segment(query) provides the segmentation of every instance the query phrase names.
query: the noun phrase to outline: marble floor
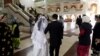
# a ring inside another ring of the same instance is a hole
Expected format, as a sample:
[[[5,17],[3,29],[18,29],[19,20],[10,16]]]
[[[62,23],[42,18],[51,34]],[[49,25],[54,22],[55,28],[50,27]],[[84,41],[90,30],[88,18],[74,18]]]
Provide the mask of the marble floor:
[[[28,38],[21,41],[20,49],[16,50],[15,49],[15,53],[14,56],[31,56],[32,52],[32,47],[33,49],[32,43],[30,38]],[[62,44],[60,50],[60,56],[66,56],[67,51],[69,51],[69,50],[77,41],[77,36],[67,37],[65,35],[62,41]],[[71,41],[72,40],[74,41]],[[67,55],[68,55],[68,54],[67,53]]]

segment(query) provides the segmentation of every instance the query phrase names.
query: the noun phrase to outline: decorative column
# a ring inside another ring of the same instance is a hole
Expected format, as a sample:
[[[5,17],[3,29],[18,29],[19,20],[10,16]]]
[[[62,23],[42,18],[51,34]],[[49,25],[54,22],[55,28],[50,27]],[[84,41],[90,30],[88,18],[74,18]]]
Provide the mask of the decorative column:
[[[63,14],[64,10],[64,5],[62,1],[60,4],[60,8],[61,16]]]
[[[47,14],[47,9],[48,11],[47,4],[47,0],[44,0],[44,7],[45,11],[44,14]]]

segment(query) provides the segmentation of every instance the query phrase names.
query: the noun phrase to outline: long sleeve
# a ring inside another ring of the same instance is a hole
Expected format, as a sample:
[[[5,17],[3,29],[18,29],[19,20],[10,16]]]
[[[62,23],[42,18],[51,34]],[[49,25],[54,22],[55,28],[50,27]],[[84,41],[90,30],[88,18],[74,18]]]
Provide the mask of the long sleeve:
[[[46,34],[49,30],[49,24],[48,24],[44,32]]]

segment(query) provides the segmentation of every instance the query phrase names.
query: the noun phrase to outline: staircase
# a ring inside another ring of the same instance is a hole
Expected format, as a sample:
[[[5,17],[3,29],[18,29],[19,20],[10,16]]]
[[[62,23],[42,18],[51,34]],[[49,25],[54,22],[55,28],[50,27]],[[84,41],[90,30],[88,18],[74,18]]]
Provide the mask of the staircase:
[[[30,29],[29,18],[30,14],[27,12],[23,12],[23,10],[19,8],[17,8],[19,7],[13,4],[8,4],[5,8],[5,12],[6,10],[9,15],[13,15],[13,16],[17,17],[17,21],[23,25],[20,25],[19,27],[20,31],[20,35],[21,39],[23,39],[28,36],[30,36]],[[32,15],[32,17],[33,17],[33,16]]]

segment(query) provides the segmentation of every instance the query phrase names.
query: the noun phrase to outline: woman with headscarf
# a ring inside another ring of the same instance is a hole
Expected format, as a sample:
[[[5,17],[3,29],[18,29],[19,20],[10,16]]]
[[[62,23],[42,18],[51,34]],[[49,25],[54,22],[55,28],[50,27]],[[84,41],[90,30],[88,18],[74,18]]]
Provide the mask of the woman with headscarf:
[[[78,36],[79,42],[77,48],[77,56],[89,56],[89,50],[91,41],[90,36],[90,35],[92,31],[92,25],[90,24],[90,20],[88,16],[83,16],[82,19],[82,24],[80,25],[80,29],[79,38]]]
[[[33,45],[33,56],[48,56],[48,46],[47,39],[44,33],[44,31],[47,26],[47,20],[45,16],[39,15],[38,18],[38,20],[37,20],[33,29],[33,31],[31,37]]]
[[[12,26],[11,24],[12,28],[12,32],[13,44],[14,49],[19,49],[20,41],[20,34],[19,25],[17,21],[12,22]]]

